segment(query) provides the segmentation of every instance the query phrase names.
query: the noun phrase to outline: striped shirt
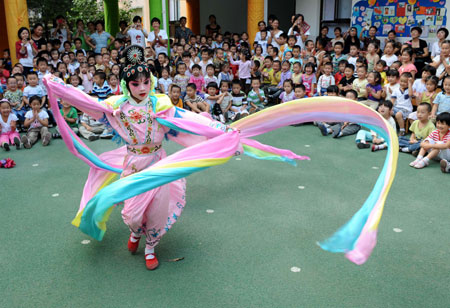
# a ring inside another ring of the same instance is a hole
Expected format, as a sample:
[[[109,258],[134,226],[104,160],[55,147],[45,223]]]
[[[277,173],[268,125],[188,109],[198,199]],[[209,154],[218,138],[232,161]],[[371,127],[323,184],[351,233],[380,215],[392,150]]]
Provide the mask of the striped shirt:
[[[247,98],[244,92],[242,91],[238,94],[236,94],[232,93],[232,105],[238,107],[242,106],[243,104],[247,104]]]
[[[92,91],[93,94],[97,96],[101,100],[105,100],[108,96],[112,94],[112,90],[108,83],[105,81],[102,86],[103,87],[100,87],[96,84],[94,83]]]
[[[440,134],[440,133],[438,129],[432,131],[428,137],[426,138],[435,142],[447,143],[450,139],[450,129],[443,137],[441,141]]]
[[[252,90],[248,93],[247,100],[249,102],[259,107],[262,107],[262,102],[263,104],[266,100],[265,95],[263,90],[259,89],[259,93],[263,100],[262,101],[254,90]]]

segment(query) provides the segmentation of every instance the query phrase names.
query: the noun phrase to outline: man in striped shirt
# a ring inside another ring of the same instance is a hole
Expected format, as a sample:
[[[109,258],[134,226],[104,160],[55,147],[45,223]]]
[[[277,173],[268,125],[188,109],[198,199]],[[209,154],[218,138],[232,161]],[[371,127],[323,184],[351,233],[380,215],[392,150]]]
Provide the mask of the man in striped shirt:
[[[450,159],[450,113],[444,112],[437,116],[436,121],[436,127],[437,129],[430,133],[430,134],[421,144],[421,148],[416,160],[409,165],[418,169],[428,166],[430,160],[436,157],[441,158],[441,170],[444,172],[448,172],[450,168],[448,168],[448,162]]]

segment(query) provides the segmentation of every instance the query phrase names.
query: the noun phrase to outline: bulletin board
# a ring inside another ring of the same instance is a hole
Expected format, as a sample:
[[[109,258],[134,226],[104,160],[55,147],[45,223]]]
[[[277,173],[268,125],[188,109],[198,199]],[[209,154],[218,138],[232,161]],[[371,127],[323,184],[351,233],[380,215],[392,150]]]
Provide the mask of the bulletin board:
[[[446,26],[447,17],[446,16],[445,0],[371,0],[367,1],[359,1],[353,6],[351,24],[358,29],[358,34],[366,26],[376,26],[378,29],[377,36],[387,36],[390,30],[395,30],[398,37],[410,37],[410,31],[412,27],[419,26],[423,29],[421,38],[435,38],[437,30]]]

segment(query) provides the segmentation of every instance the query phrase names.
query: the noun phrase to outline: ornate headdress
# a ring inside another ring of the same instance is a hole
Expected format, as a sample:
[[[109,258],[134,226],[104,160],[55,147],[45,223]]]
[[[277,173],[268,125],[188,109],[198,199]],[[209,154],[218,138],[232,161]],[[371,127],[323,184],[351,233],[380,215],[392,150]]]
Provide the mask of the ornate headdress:
[[[149,69],[145,63],[144,58],[144,50],[141,46],[133,45],[123,51],[124,67],[121,75],[122,79],[128,79],[137,72],[141,73],[145,71],[145,72],[149,72]]]

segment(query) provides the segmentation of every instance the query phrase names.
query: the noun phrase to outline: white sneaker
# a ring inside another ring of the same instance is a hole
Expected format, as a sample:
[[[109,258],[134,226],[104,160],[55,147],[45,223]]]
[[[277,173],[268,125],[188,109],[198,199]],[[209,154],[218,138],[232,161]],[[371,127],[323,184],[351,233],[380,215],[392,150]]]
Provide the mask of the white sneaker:
[[[418,159],[418,158],[409,164],[411,167],[415,167],[415,166],[418,162],[422,160],[423,159]]]
[[[442,159],[440,162],[440,165],[442,173],[450,173],[450,164],[446,159]]]

